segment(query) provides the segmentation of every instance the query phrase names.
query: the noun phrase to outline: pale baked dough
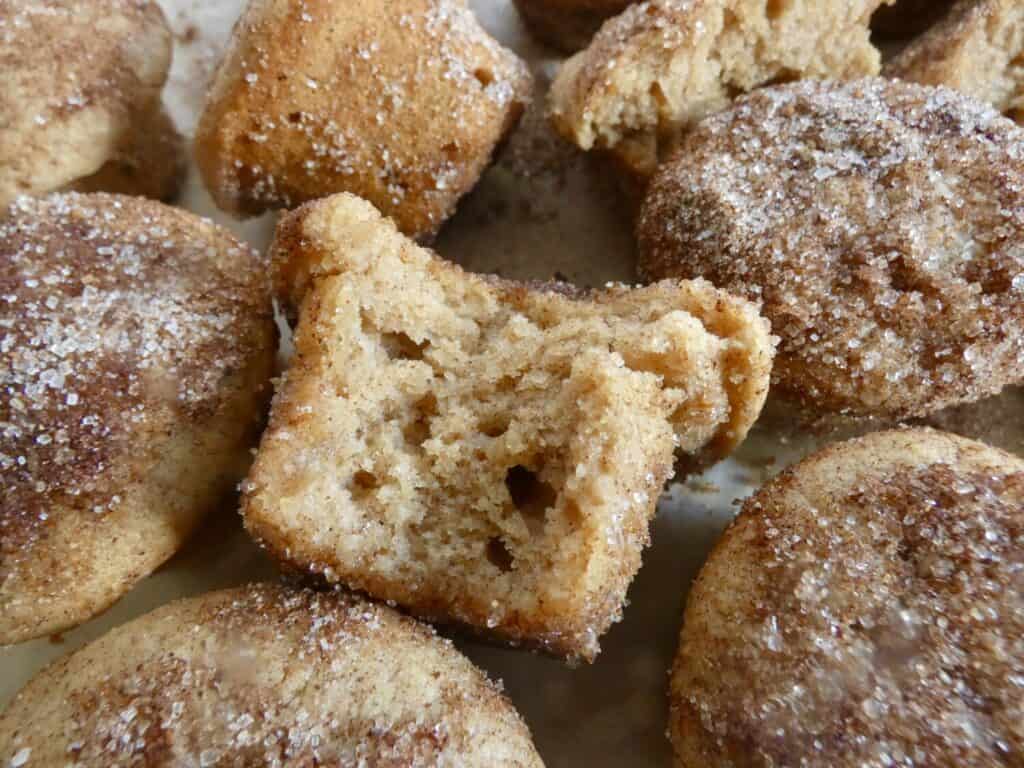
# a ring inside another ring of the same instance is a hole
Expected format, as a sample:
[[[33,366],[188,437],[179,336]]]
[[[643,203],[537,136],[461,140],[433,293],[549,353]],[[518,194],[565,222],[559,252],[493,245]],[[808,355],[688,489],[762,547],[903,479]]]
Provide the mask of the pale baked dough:
[[[719,287],[764,303],[764,310],[781,342],[774,372],[776,390],[816,412],[899,418],[924,415],[954,404],[978,400],[1024,377],[1024,131],[991,109],[954,91],[870,78],[853,84],[806,82],[757,91],[694,129],[653,180],[638,223],[640,273],[651,279],[704,277]]]
[[[0,208],[20,194],[40,194],[63,189],[116,192],[168,199],[177,194],[185,173],[182,141],[161,104],[161,91],[169,73],[172,51],[172,37],[158,4],[149,0],[0,0],[0,157]]]
[[[217,592],[174,602],[115,630],[43,671],[20,692],[0,716],[0,764],[7,766],[78,766],[82,768],[115,768],[143,766],[244,766],[252,768],[306,768],[312,766],[464,766],[468,768],[543,768],[526,727],[497,687],[434,631],[390,609],[349,596],[260,585]]]
[[[0,644],[17,642],[70,628],[105,609],[174,553],[207,513],[232,500],[232,491],[245,471],[267,399],[276,343],[267,270],[260,257],[224,230],[189,213],[140,198],[69,194],[19,199],[0,218],[0,444]]]
[[[294,360],[283,378],[257,458],[244,490],[243,511],[247,527],[277,557],[435,620],[457,623],[502,641],[542,648],[555,654],[590,660],[598,651],[598,638],[619,616],[627,587],[638,568],[657,499],[673,468],[675,450],[686,467],[724,456],[745,436],[765,400],[773,349],[767,325],[754,306],[700,282],[668,281],[641,290],[617,285],[585,295],[564,284],[524,285],[467,273],[403,237],[366,202],[347,194],[305,206],[282,222],[273,248],[291,304],[301,303]]]
[[[679,768],[746,768],[790,765],[811,768],[859,768],[863,766],[1017,766],[1024,749],[1024,546],[1024,460],[970,440],[924,429],[879,433],[830,447],[783,473],[751,498],[711,555],[692,589],[671,682],[671,733]]]
[[[941,21],[912,43],[885,67],[884,75],[930,85],[946,85],[990,104],[1018,121],[1024,121],[1024,4],[1016,0],[961,0]]]
[[[574,52],[586,46],[605,20],[623,11],[633,0],[514,0],[515,5],[531,34],[544,43],[568,53]]]
[[[633,5],[601,29],[588,48],[566,61],[551,88],[550,106],[553,123],[562,135],[583,149],[612,150],[630,178],[648,179],[659,161],[672,152],[681,132],[709,114],[726,107],[737,95],[772,82],[806,78],[848,79],[879,72],[879,52],[870,44],[868,24],[873,11],[886,0],[653,0]]]
[[[531,95],[531,78],[524,63],[485,33],[463,0],[259,0],[251,3],[239,21],[211,88],[196,139],[197,160],[209,190],[220,207],[238,215],[254,215],[270,209],[287,208],[337,192],[349,191],[370,201],[395,220],[402,231],[418,239],[434,234],[484,170],[497,144],[516,123]]]

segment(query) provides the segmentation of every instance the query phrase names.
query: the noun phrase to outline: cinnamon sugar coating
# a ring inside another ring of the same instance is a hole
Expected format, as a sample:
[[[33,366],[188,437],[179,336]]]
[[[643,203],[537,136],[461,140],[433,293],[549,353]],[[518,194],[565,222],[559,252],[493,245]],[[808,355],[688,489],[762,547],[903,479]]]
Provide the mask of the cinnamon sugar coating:
[[[269,0],[251,3],[235,28],[229,48],[213,82],[197,133],[197,162],[218,206],[243,217],[299,204],[345,190],[365,198],[395,220],[402,232],[416,238],[433,235],[452,213],[458,200],[474,186],[497,144],[514,127],[531,95],[531,79],[525,64],[484,32],[463,0]]]
[[[950,90],[871,79],[851,84],[801,83],[758,91],[697,127],[653,181],[638,223],[641,273],[650,278],[703,277],[722,288],[761,302],[781,342],[773,379],[782,393],[816,411],[892,417],[920,416],[952,404],[981,399],[1024,377],[1024,131],[991,109]]]
[[[5,207],[19,194],[43,194],[54,190],[105,191],[170,199],[178,192],[184,175],[185,161],[182,140],[161,104],[161,92],[169,73],[172,51],[172,37],[159,6],[152,0],[0,0],[0,175],[0,207]]]
[[[68,628],[103,610],[176,551],[205,514],[225,500],[242,474],[266,398],[276,343],[266,270],[260,257],[225,231],[189,213],[141,199],[104,195],[63,194],[44,198],[19,198],[0,219],[0,565],[0,643],[16,642]]]
[[[750,499],[709,558],[691,592],[671,684],[671,734],[680,768],[699,768],[796,765],[821,768],[916,766],[1019,766],[1024,745],[1024,460],[978,443],[929,429],[877,433],[826,449],[783,473]]]
[[[20,692],[0,717],[0,763],[5,766],[74,765],[86,768],[201,766],[250,766],[254,768],[307,768],[311,766],[466,766],[470,768],[543,768],[526,727],[498,688],[435,632],[389,609],[355,597],[257,585],[176,601],[115,630],[43,671]]]

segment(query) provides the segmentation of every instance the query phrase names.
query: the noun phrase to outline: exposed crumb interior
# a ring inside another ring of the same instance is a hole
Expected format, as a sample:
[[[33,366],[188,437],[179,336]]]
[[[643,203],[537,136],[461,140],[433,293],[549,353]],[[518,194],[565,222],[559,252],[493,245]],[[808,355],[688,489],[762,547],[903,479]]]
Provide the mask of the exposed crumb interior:
[[[785,764],[792,755],[807,756],[808,764],[841,766],[1020,765],[1024,737],[1024,463],[975,443],[918,431],[902,437],[869,437],[817,463],[813,459],[757,495],[719,550],[689,609],[673,684],[679,740],[684,767],[713,764],[730,757],[737,766]]]
[[[336,258],[340,274],[320,274],[305,301],[297,332],[297,357],[286,377],[248,489],[247,515],[256,533],[312,566],[373,593],[497,633],[590,655],[596,648],[596,637],[618,613],[626,586],[637,568],[658,493],[672,470],[674,447],[691,457],[729,432],[729,443],[743,435],[760,407],[757,393],[735,407],[730,399],[749,386],[762,396],[771,350],[766,329],[751,307],[717,293],[705,284],[662,284],[644,289],[613,288],[590,296],[569,296],[567,286],[530,288],[469,275],[402,240],[378,219],[373,246],[344,242]],[[337,236],[345,241],[358,226],[347,220]],[[755,414],[736,416],[748,404]]]
[[[699,0],[652,0],[630,7],[602,29],[588,49],[567,62],[554,85],[552,106],[556,125],[583,148],[615,147],[624,141],[649,145],[649,155],[641,165],[651,171],[658,160],[670,151],[680,130],[727,105],[735,96],[761,86],[806,77],[843,79],[877,73],[880,63],[878,51],[870,44],[868,22],[881,0],[811,2],[807,0],[743,0],[724,4]]]

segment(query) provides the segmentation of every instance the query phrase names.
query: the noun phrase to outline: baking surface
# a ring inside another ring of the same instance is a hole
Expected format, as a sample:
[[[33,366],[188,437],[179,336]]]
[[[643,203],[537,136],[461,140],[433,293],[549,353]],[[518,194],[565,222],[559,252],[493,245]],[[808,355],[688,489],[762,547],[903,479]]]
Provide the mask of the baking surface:
[[[602,639],[603,652],[593,666],[573,670],[554,660],[465,642],[459,646],[495,678],[500,678],[531,729],[547,766],[669,766],[670,750],[665,736],[667,672],[674,653],[686,590],[720,532],[736,514],[736,502],[787,463],[810,450],[819,439],[800,431],[785,406],[773,402],[740,453],[703,476],[671,487],[662,498],[644,566],[631,589],[625,619]],[[552,135],[543,118],[543,91],[558,62],[528,39],[509,0],[471,0],[486,28],[530,62],[538,81],[537,103],[481,182],[436,241],[436,250],[468,268],[518,278],[564,278],[585,286],[633,278],[633,248],[627,210],[600,169]],[[226,509],[199,532],[188,548],[99,618],[57,639],[31,642],[0,651],[0,703],[6,702],[43,664],[170,599],[274,576],[274,568],[244,534],[235,509]],[[244,0],[160,0],[177,35],[175,64],[165,98],[181,130],[190,135],[201,107],[205,85]],[[1018,388],[990,401],[939,415],[937,424],[1024,454],[1024,390]],[[273,230],[273,217],[239,223],[217,213],[193,168],[181,205],[225,223],[259,248],[266,245]]]

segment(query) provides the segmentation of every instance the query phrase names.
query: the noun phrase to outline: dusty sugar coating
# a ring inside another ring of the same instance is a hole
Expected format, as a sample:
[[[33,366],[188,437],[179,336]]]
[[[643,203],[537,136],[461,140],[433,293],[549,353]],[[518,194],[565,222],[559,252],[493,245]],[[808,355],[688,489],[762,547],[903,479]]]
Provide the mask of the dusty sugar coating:
[[[276,208],[287,208],[337,192],[349,191],[373,202],[412,237],[433,235],[461,198],[475,183],[500,139],[513,127],[530,95],[530,75],[524,63],[499,45],[480,27],[463,0],[332,0],[325,2],[271,0],[251,3],[235,29],[231,45],[214,80],[197,134],[197,158],[208,187],[222,208],[245,216]]]
[[[172,553],[208,508],[220,501],[244,467],[246,451],[266,393],[275,347],[268,278],[261,258],[226,232],[193,215],[136,197],[67,194],[38,199],[20,197],[0,220],[0,470],[3,479],[0,512],[0,642],[12,642],[70,626],[102,609]]]
[[[141,194],[163,199],[171,198],[178,190],[185,170],[181,140],[159,102],[170,65],[173,42],[158,4],[147,0],[72,0],[57,3],[40,0],[0,0],[0,113],[5,117],[0,124],[0,206],[6,206],[19,194],[38,194],[68,188]]]
[[[602,633],[619,617],[625,592],[638,567],[658,496],[673,467],[675,448],[686,466],[723,456],[744,437],[765,399],[773,342],[754,306],[699,283],[669,281],[640,290],[616,285],[584,296],[565,285],[528,286],[465,273],[403,237],[366,202],[344,194],[302,208],[281,224],[273,252],[281,265],[281,289],[293,306],[301,303],[294,360],[282,383],[242,501],[247,528],[278,557],[434,619],[457,623],[502,641],[537,647],[572,658],[593,659]]]
[[[541,41],[567,53],[575,52],[587,45],[604,21],[621,12],[635,0],[514,0],[515,5],[531,34]]]
[[[172,603],[114,631],[45,670],[24,688],[0,717],[0,764],[14,765],[17,754],[29,755],[24,765],[131,766],[251,766],[280,768],[317,765],[542,767],[528,731],[500,690],[433,631],[394,611],[354,597],[259,585],[213,593]]]
[[[885,76],[931,85],[946,85],[990,104],[1019,122],[1024,120],[1024,6],[1015,0],[960,0],[941,21],[912,43],[885,68]]]
[[[893,5],[881,7],[872,17],[871,24],[873,32],[888,40],[907,41],[922,33],[943,16],[954,4],[956,0],[898,0]]]
[[[896,417],[923,415],[949,405],[978,399],[1024,377],[1024,132],[982,104],[950,91],[872,79],[843,86],[808,82],[758,91],[695,129],[653,181],[638,226],[641,272],[650,278],[703,276],[719,287],[760,301],[782,341],[773,377],[782,393],[817,411]]]
[[[1024,460],[980,444],[939,432],[908,430],[880,433],[829,448],[783,474],[751,499],[709,559],[691,594],[672,682],[672,734],[679,766],[1000,766],[1020,766],[1024,743]]]
[[[879,54],[869,41],[869,17],[885,0],[818,0],[814,2],[747,0],[652,0],[634,5],[605,25],[586,50],[566,61],[553,85],[550,98],[553,124],[567,138],[584,149],[611,149],[632,177],[649,178],[659,161],[672,150],[681,132],[709,114],[726,107],[735,96],[766,84],[805,77],[848,79],[879,72]]]

